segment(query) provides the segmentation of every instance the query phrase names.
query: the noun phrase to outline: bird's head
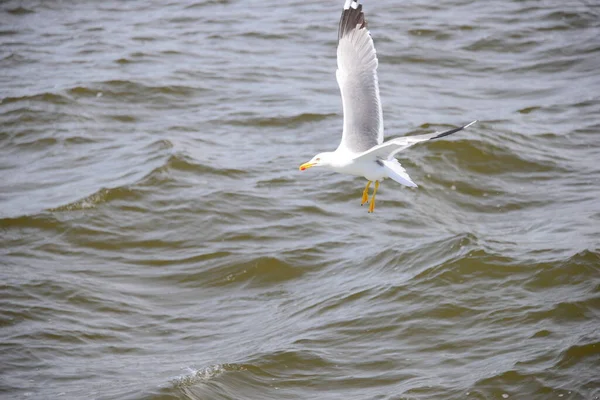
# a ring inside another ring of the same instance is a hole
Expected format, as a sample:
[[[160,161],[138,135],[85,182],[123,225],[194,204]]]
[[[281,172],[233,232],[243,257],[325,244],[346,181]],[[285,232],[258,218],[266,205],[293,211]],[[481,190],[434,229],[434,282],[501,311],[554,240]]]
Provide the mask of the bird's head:
[[[323,152],[325,153],[320,153],[316,155],[309,161],[301,165],[299,168],[302,171],[312,167],[317,167],[330,166],[332,162],[332,152]]]

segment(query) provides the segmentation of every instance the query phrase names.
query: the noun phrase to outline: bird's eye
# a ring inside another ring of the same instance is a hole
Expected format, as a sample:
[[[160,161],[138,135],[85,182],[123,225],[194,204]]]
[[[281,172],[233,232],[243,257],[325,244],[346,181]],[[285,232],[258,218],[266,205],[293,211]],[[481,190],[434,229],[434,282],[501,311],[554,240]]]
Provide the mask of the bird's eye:
[[[316,158],[316,161],[320,161],[320,158]]]

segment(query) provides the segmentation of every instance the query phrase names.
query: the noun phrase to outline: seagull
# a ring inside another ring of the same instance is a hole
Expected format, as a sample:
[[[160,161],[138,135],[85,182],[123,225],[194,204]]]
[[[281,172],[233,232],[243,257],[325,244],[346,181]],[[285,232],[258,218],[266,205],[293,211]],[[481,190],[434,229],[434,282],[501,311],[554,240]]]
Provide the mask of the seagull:
[[[376,194],[381,180],[389,178],[405,186],[417,187],[405,170],[394,156],[399,152],[417,143],[442,138],[467,128],[477,121],[450,130],[421,135],[402,137],[383,142],[384,133],[382,113],[377,74],[378,61],[375,48],[361,6],[357,0],[345,0],[338,30],[337,65],[336,77],[341,92],[344,118],[341,142],[335,151],[319,153],[310,160],[299,167],[301,171],[314,167],[320,167],[337,172],[366,178],[368,182],[363,192],[361,205],[367,204],[370,185],[375,182],[373,193],[369,205],[369,213],[374,211]]]

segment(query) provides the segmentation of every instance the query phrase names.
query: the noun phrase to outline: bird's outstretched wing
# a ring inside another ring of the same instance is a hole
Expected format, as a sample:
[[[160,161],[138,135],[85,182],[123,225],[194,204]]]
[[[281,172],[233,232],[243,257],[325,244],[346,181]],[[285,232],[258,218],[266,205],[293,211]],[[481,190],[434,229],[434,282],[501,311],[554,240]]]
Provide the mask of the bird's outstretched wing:
[[[344,118],[342,139],[338,149],[348,151],[352,153],[362,153],[383,142],[383,122],[377,75],[378,62],[373,41],[368,30],[362,7],[356,0],[346,0],[339,24],[338,37],[337,60],[338,68],[336,74],[342,97]]]
[[[429,134],[402,137],[390,140],[384,143],[369,149],[359,156],[360,158],[367,157],[375,159],[388,160],[392,159],[395,154],[417,143],[440,138],[447,136],[467,128],[477,122],[476,120],[463,126],[442,132],[437,132]]]

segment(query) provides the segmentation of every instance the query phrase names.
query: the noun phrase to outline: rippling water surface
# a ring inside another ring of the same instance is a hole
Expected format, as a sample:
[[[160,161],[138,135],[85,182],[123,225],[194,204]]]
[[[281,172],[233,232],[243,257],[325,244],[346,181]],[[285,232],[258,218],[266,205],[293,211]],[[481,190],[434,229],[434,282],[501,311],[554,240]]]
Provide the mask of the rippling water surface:
[[[318,152],[336,149],[341,130],[341,104],[335,77],[336,28],[343,1],[204,0],[142,1],[22,1],[0,3],[0,222],[1,226],[0,347],[0,398],[131,399],[598,399],[600,388],[600,8],[592,1],[364,1],[380,60],[379,72],[387,137],[424,133],[480,119],[479,125],[444,140],[413,147],[398,157],[420,187],[412,190],[390,181],[383,182],[374,215],[358,204],[365,180],[312,170],[300,173],[296,167]]]

